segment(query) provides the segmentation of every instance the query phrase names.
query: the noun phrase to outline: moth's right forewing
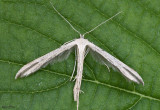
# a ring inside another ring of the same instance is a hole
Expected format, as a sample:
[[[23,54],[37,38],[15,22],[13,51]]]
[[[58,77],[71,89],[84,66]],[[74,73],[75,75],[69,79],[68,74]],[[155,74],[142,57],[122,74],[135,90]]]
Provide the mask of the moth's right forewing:
[[[44,67],[50,63],[52,62],[50,61],[61,61],[61,59],[66,59],[69,55],[72,49],[76,47],[76,40],[73,40],[73,41],[66,43],[59,48],[45,55],[40,57],[29,63],[23,66],[18,72],[15,77],[16,80],[18,77],[22,77],[27,76],[35,72],[41,68]]]
[[[90,42],[88,45],[88,46],[94,54],[95,55],[99,56],[96,58],[100,58],[97,60],[102,60],[99,62],[104,62],[104,64],[105,64],[112,67],[112,68],[116,68],[119,72],[120,71],[121,74],[128,79],[139,84],[140,83],[144,84],[143,80],[140,76],[136,71],[132,69],[128,66],[113,56],[111,55],[107,52],[102,50],[102,49]]]

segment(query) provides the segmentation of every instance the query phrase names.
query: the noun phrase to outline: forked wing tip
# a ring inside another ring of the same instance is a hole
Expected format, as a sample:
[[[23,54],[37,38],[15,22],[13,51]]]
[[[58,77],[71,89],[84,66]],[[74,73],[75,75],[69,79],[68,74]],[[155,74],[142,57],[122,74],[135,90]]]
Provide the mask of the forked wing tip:
[[[138,79],[137,81],[137,78],[135,82],[135,80],[131,80],[134,82],[138,84],[142,84],[144,87],[144,82],[142,78]]]
[[[142,84],[144,87],[144,82],[142,78],[141,77],[140,75],[138,79],[137,77],[138,81],[138,84]],[[138,74],[138,73],[137,72],[137,74]]]
[[[15,76],[15,80],[19,77]]]
[[[20,77],[21,78],[29,76],[25,74],[21,74],[19,73],[20,74],[17,73],[15,77],[15,80],[19,78]]]
[[[141,83],[144,87],[144,82],[142,78]]]
[[[26,72],[22,71],[23,70],[23,66],[17,73],[15,77],[15,79],[18,79],[20,77],[21,78],[29,75],[26,75]]]
[[[15,77],[15,81],[19,76],[20,78],[20,73],[18,72]]]

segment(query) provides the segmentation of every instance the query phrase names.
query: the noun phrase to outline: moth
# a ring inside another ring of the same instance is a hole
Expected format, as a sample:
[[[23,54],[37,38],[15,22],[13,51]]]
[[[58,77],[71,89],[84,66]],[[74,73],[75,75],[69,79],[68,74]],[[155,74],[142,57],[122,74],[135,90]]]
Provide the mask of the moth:
[[[79,102],[79,95],[81,91],[80,89],[81,85],[83,69],[83,65],[84,61],[85,58],[88,53],[91,53],[94,58],[95,59],[106,66],[109,70],[109,67],[113,68],[113,69],[118,71],[127,79],[134,82],[139,84],[140,83],[144,85],[143,79],[140,76],[137,72],[107,52],[103,50],[97,46],[86,39],[83,37],[87,34],[91,32],[103,24],[110,20],[116,16],[121,13],[121,11],[110,18],[106,20],[89,31],[83,34],[79,34],[81,33],[75,29],[65,17],[58,12],[51,2],[50,2],[54,10],[70,25],[73,30],[77,32],[80,36],[80,38],[76,39],[75,39],[64,44],[59,48],[55,50],[54,50],[47,54],[38,58],[23,66],[18,72],[15,77],[16,80],[19,77],[25,77],[29,75],[46,66],[52,62],[59,61],[63,61],[61,60],[67,59],[71,52],[71,51],[75,49],[76,50],[75,52],[76,56],[75,63],[73,71],[71,78],[72,79],[75,69],[77,62],[77,74],[75,77],[75,85],[73,90],[74,96],[74,101],[78,102],[77,103],[77,110],[78,110]]]

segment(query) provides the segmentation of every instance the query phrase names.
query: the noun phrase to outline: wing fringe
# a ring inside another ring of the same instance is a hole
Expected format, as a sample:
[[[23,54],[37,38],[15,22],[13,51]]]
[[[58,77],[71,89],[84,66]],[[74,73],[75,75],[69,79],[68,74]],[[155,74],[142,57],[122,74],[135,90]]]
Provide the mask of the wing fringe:
[[[126,78],[136,83],[140,84],[140,83],[144,85],[143,79],[140,76],[136,71],[132,69],[128,66],[119,60],[108,53],[104,51],[100,48],[92,43],[91,43],[87,46],[90,48],[92,55],[96,61],[101,62],[99,63],[104,64],[108,66],[108,67],[112,67],[114,69],[112,70],[117,70]]]
[[[57,62],[67,59],[74,47],[75,47],[76,43],[75,44],[73,40],[72,42],[70,42],[61,46],[61,47],[43,56],[38,58],[31,62],[23,66],[18,72],[15,77],[16,80],[19,77],[24,77],[29,75],[35,72],[41,68],[42,68],[46,67],[49,63],[54,62],[54,63]]]

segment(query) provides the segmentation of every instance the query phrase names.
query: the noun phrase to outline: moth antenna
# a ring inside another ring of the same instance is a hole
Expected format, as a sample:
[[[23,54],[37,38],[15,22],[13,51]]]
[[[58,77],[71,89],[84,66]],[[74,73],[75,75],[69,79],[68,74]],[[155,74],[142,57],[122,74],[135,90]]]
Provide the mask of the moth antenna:
[[[121,13],[123,12],[121,11],[119,12],[113,16],[106,20],[101,23],[89,31],[83,34],[83,36],[84,36],[89,33],[93,31],[103,24],[112,19],[116,16],[120,14]]]
[[[60,13],[53,5],[51,1],[50,2],[50,3],[52,7],[58,14],[59,15],[70,25],[73,30],[79,34],[80,34],[80,32],[74,28],[72,24],[62,15]]]

